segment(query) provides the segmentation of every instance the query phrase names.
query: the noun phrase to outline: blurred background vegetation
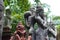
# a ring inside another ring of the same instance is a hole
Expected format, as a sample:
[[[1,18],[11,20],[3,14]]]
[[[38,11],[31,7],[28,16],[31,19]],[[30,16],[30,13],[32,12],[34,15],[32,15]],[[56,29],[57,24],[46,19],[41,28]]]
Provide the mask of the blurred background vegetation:
[[[9,26],[11,29],[13,33],[16,29],[16,26],[19,21],[23,21],[22,22],[25,26],[24,17],[24,12],[28,11],[31,6],[36,4],[32,4],[28,1],[30,0],[4,0],[5,9],[4,13],[5,19],[5,26],[8,25],[9,25]],[[47,19],[50,18],[53,20],[56,26],[58,34],[60,33],[60,16],[55,16],[53,15],[49,16],[50,12],[51,12],[50,7],[48,4],[44,3],[44,4],[40,2],[42,1],[39,0],[35,0],[35,1],[37,5],[39,1],[40,3],[40,4],[43,8],[47,8],[49,10],[45,12],[43,12],[47,15]]]

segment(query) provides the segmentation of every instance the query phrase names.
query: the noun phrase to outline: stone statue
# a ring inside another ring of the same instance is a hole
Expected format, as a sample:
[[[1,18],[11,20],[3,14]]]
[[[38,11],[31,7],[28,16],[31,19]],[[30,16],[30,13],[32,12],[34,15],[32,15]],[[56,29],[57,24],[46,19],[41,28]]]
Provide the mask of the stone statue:
[[[54,36],[55,36],[54,31],[55,28],[52,27],[48,27],[45,15],[44,16],[44,11],[42,7],[38,5],[39,6],[37,6],[33,9],[36,9],[31,11],[30,9],[30,12],[26,12],[24,16],[25,18],[25,20],[27,24],[25,25],[27,25],[30,27],[29,32],[30,33],[32,34],[32,40],[49,40],[49,35],[48,37],[49,33],[49,32]],[[35,25],[34,27],[35,23],[37,23],[38,27],[36,30],[34,29]],[[50,24],[48,25],[50,26]],[[27,15],[28,14],[30,15]],[[30,25],[28,25],[28,24],[29,24]]]
[[[29,32],[33,33],[32,34],[32,40],[45,40],[44,35],[44,30],[46,27],[44,17],[44,10],[40,7],[42,6],[37,6],[36,8],[36,12],[34,13],[35,14],[29,17],[30,24],[30,28]],[[38,27],[38,29],[36,30],[34,30],[34,24],[37,23]]]
[[[30,10],[25,12],[24,16],[26,25],[25,25],[27,28],[28,30],[30,27],[30,23],[29,19],[30,21],[29,17],[32,16],[35,11],[35,8],[33,7],[31,7]]]
[[[27,35],[28,33],[27,37],[28,39],[29,40],[31,37],[29,39],[28,35],[29,36],[33,35],[29,32],[30,27],[30,23],[29,19],[30,21],[29,16],[30,18],[33,14],[35,10],[35,8],[34,7],[30,7],[30,10],[25,12],[24,16],[25,22],[25,26],[27,29]]]
[[[0,40],[2,40],[2,33],[3,29],[4,17],[3,10],[4,12],[3,0],[0,0]]]
[[[13,37],[12,35],[10,40],[26,40],[26,32],[25,28],[23,24],[19,22],[16,28],[16,32],[15,30]]]

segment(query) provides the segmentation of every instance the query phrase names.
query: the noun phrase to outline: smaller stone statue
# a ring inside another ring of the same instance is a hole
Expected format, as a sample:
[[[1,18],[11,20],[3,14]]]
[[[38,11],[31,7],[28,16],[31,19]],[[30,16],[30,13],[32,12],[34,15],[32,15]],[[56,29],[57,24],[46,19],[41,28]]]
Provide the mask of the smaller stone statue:
[[[26,32],[25,27],[21,24],[23,23],[18,23],[17,28],[16,26],[16,31],[15,31],[13,36],[12,36],[10,40],[26,40]]]

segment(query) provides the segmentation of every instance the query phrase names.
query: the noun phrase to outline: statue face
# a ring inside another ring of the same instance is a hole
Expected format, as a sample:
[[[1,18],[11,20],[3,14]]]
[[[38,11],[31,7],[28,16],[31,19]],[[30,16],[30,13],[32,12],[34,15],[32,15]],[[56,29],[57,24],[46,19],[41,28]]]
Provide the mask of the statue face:
[[[30,8],[31,11],[34,12],[36,11],[35,7]]]
[[[17,29],[21,31],[25,30],[23,29],[25,28],[21,25],[19,25]]]
[[[36,8],[36,13],[43,13],[43,11],[42,7],[38,6]]]

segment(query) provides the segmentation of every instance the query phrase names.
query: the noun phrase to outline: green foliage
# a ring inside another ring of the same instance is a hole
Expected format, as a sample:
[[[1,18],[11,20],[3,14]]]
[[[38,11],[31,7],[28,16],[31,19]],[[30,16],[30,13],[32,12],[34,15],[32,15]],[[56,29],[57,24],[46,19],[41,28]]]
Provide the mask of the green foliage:
[[[57,27],[55,28],[57,28],[57,32],[60,33],[60,16],[54,16],[53,19],[54,20]]]
[[[12,31],[13,33],[15,31],[17,23],[20,21],[22,21],[23,25],[24,23],[24,12],[28,10],[29,10],[30,6],[30,2],[29,4],[28,0],[4,0],[4,4],[6,8],[8,5],[11,11],[11,19]]]
[[[60,16],[56,16],[52,18],[54,19],[52,20],[60,20]]]
[[[12,1],[12,0],[10,2],[10,6],[11,10],[16,12],[17,13],[22,13],[28,10],[29,10],[30,4],[29,2],[28,4],[28,0],[16,0]]]
[[[57,30],[60,30],[60,25],[57,25]]]
[[[9,0],[3,0],[4,2],[5,7],[9,5],[10,4]]]
[[[60,25],[57,25],[56,29],[57,27],[57,33],[60,33]]]

